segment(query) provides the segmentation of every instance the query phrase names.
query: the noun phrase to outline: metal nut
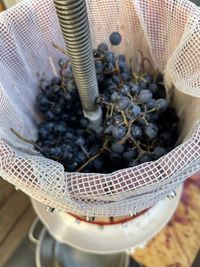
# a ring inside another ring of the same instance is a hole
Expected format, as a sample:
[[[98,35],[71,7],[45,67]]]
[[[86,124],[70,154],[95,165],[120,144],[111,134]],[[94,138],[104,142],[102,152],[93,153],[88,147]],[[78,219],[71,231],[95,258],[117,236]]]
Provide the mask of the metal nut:
[[[170,200],[174,198],[175,196],[176,198],[177,193],[176,195],[176,191],[173,191],[168,195],[167,196]]]
[[[47,205],[46,207],[46,211],[52,213],[54,212],[55,208],[53,208]]]

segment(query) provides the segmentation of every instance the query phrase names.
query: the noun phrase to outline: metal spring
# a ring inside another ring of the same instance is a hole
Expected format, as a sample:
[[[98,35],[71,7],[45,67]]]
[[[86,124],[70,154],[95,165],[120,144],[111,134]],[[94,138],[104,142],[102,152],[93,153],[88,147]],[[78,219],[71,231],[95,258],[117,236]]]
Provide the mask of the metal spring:
[[[89,114],[96,111],[97,109],[95,102],[98,95],[98,88],[94,62],[91,43],[89,25],[85,0],[54,0],[58,16],[66,45],[68,54],[70,58],[75,79],[77,85],[83,108],[84,112],[90,116]]]

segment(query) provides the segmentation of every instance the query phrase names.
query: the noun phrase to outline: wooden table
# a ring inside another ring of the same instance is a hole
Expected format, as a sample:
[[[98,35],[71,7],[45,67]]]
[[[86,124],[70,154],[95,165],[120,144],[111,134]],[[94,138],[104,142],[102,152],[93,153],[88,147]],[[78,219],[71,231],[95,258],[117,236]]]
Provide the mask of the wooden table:
[[[175,214],[167,226],[152,240],[149,243],[145,249],[141,249],[136,251],[133,256],[138,262],[147,267],[191,267],[197,254],[200,247],[200,174],[195,176],[194,176],[186,181],[180,203],[178,208]],[[200,262],[198,266],[200,267]]]
[[[4,266],[4,265],[21,242],[27,235],[29,229],[31,224],[36,216],[36,215],[32,208],[29,197],[27,197],[24,193],[15,190],[13,186],[6,182],[0,177],[0,267]]]

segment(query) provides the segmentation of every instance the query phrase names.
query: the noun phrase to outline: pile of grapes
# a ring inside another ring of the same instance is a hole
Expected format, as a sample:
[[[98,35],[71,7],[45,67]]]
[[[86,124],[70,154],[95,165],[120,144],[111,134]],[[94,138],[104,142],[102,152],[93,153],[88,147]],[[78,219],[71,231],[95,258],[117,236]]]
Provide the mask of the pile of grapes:
[[[100,95],[96,101],[96,104],[101,106],[103,111],[103,122],[97,131],[93,131],[88,127],[89,123],[88,119],[83,116],[82,108],[71,66],[69,61],[59,61],[60,72],[60,76],[53,78],[51,82],[41,81],[40,86],[40,92],[37,97],[37,103],[39,110],[43,116],[44,122],[38,126],[38,139],[36,143],[36,148],[46,157],[62,163],[66,171],[71,172],[77,171],[82,172],[92,172],[107,173],[127,167],[133,167],[139,164],[155,160],[172,150],[177,140],[178,136],[177,126],[178,118],[174,109],[169,106],[166,96],[162,75],[157,73],[153,75],[142,72],[135,74],[123,55],[116,56],[108,47],[105,43],[101,43],[93,52]],[[110,37],[110,41],[112,45],[119,45],[121,41],[121,35],[115,31]]]

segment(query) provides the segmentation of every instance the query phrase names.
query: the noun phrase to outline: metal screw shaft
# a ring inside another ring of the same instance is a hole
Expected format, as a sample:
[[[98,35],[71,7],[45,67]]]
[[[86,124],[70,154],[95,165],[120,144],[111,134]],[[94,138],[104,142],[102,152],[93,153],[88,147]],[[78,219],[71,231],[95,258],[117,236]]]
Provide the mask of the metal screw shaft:
[[[95,101],[98,95],[98,86],[96,76],[90,36],[89,24],[88,20],[85,0],[54,0],[58,16],[66,45],[68,54],[70,58],[75,79],[77,85],[83,108],[85,114],[89,119],[97,121],[101,117],[101,113],[96,106]]]

